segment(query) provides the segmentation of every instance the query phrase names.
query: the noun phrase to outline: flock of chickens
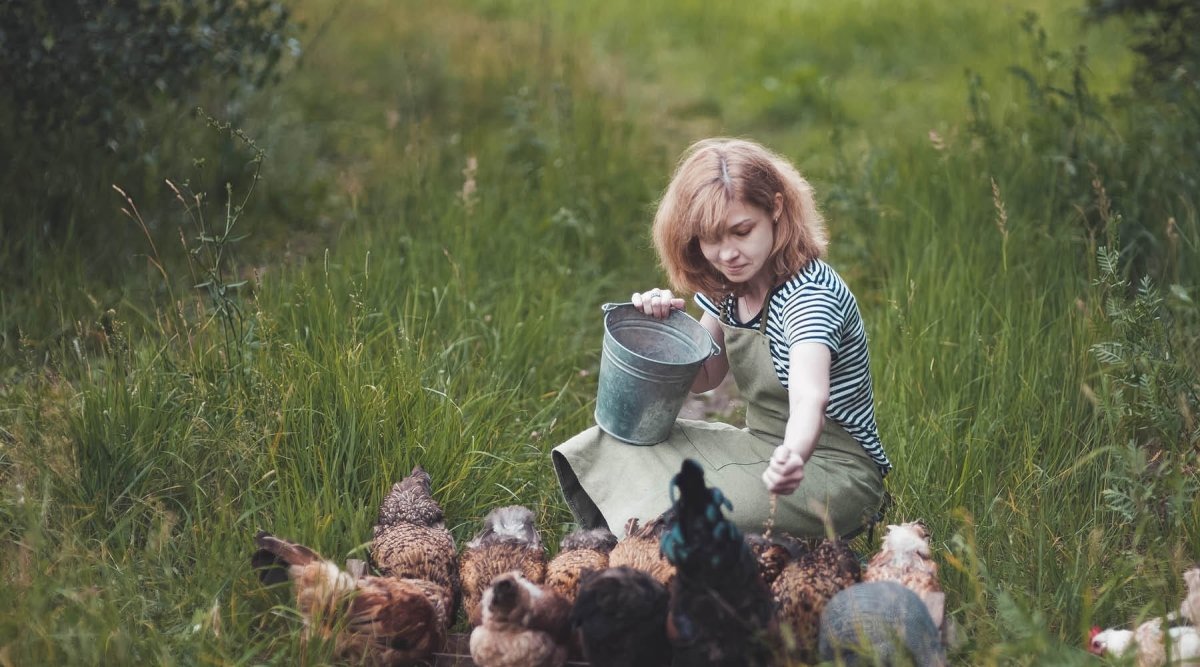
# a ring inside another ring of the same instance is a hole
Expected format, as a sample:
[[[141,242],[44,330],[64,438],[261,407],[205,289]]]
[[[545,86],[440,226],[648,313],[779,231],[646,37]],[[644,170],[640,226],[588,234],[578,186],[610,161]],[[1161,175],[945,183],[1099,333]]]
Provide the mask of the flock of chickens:
[[[472,628],[469,644],[472,658],[479,667],[560,667],[570,658],[582,658],[596,666],[761,665],[835,655],[854,665],[854,653],[840,653],[841,647],[873,643],[874,660],[895,655],[922,665],[944,665],[944,645],[953,631],[943,614],[943,598],[924,527],[918,522],[889,526],[880,551],[862,569],[856,555],[841,541],[806,542],[785,535],[743,534],[723,514],[730,505],[719,489],[706,487],[700,465],[686,460],[672,482],[672,506],[661,516],[643,525],[631,518],[621,541],[604,528],[567,534],[556,556],[549,561],[529,508],[514,505],[490,511],[477,535],[459,552],[431,490],[431,478],[420,466],[393,487],[381,504],[369,553],[377,575],[369,574],[366,562],[350,560],[344,569],[307,548],[260,531],[252,563],[264,584],[291,581],[307,633],[331,641],[338,657],[371,666],[427,664],[444,645],[460,606]],[[1113,630],[1093,633],[1091,651],[1114,654],[1146,638]],[[1200,570],[1192,570],[1184,616],[1195,618]]]
[[[1096,655],[1118,657],[1133,657],[1137,667],[1157,667],[1161,665],[1200,665],[1200,567],[1194,567],[1184,572],[1183,576],[1187,592],[1177,612],[1173,612],[1165,619],[1174,624],[1164,629],[1163,619],[1155,618],[1140,624],[1132,630],[1116,628],[1104,629],[1092,628],[1088,650]]]

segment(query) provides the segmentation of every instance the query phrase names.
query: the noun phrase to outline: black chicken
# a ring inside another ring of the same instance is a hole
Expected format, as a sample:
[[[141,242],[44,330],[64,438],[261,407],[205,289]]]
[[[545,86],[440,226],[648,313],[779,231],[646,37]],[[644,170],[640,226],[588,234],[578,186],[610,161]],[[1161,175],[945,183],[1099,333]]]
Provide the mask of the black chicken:
[[[732,505],[719,489],[706,487],[702,468],[693,460],[686,458],[672,483],[673,516],[661,541],[662,552],[678,571],[672,584],[667,631],[674,649],[673,665],[733,666],[766,664],[770,657],[774,615],[771,595],[760,578],[758,561],[736,526],[724,517],[722,507],[732,509]]]
[[[666,635],[666,623],[668,608],[668,594],[666,588],[648,573],[626,565],[599,571],[587,571],[583,574],[577,598],[571,614],[571,624],[578,634],[584,656],[593,667],[661,667],[671,663],[671,648]]]

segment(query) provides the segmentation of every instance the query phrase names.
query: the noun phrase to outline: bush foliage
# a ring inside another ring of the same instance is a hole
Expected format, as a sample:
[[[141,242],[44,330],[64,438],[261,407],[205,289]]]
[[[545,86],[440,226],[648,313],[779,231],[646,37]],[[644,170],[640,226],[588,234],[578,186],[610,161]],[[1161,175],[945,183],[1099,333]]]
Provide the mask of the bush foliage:
[[[276,0],[204,0],[182,3],[167,3],[149,0],[74,0],[47,4],[18,2],[0,4],[0,72],[8,91],[5,103],[13,106],[22,122],[43,131],[85,127],[97,131],[105,142],[115,141],[125,123],[122,113],[144,109],[158,97],[173,98],[184,96],[209,80],[233,80],[258,86],[267,81],[288,45],[289,10]]]

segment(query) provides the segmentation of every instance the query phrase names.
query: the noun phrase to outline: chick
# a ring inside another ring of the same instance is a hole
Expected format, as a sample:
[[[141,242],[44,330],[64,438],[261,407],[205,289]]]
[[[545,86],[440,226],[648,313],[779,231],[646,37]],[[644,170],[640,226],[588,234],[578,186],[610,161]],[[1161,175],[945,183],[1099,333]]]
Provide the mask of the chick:
[[[570,603],[549,589],[537,585],[516,571],[497,575],[485,591],[480,602],[481,623],[471,631],[469,643],[472,658],[479,667],[561,667],[566,661],[568,648]]]
[[[628,519],[625,528],[625,538],[620,540],[609,554],[609,567],[628,566],[648,573],[664,586],[668,588],[675,575],[675,568],[661,552],[660,543],[672,511],[668,511],[642,526],[636,518]]]
[[[628,566],[621,566],[583,574],[579,592],[570,617],[571,625],[578,633],[584,658],[594,667],[655,667],[671,663],[671,648],[666,632],[669,598],[667,589],[648,573]]]
[[[771,592],[777,604],[780,624],[795,642],[794,648],[802,655],[811,655],[816,648],[820,615],[829,601],[836,593],[862,580],[858,557],[841,540],[826,540],[784,567],[778,577],[771,585]]]
[[[252,555],[252,564],[265,584],[274,584],[290,579],[294,587],[297,605],[306,627],[305,636],[317,635],[334,641],[334,652],[340,658],[354,662],[381,666],[406,665],[431,658],[445,643],[445,626],[418,581],[388,577],[352,576],[307,547],[277,538],[265,532],[259,532],[255,539],[258,550]]]
[[[888,526],[880,551],[869,562],[862,581],[892,581],[904,585],[918,595],[927,607],[931,617],[939,628],[944,628],[944,597],[938,577],[938,567],[931,555],[928,530],[920,521]]]
[[[489,587],[495,577],[506,572],[519,571],[529,581],[540,584],[544,581],[546,572],[546,557],[540,537],[535,527],[533,512],[522,506],[508,506],[492,510],[485,518],[483,529],[466,545],[460,561],[463,606],[471,625],[477,625],[482,621],[480,604],[484,590]]]
[[[589,530],[579,530],[571,533],[564,537],[561,543],[559,553],[548,563],[545,584],[569,601],[574,603],[579,588],[581,576],[586,572],[603,570],[608,567],[609,554],[617,543],[617,539],[606,527]]]

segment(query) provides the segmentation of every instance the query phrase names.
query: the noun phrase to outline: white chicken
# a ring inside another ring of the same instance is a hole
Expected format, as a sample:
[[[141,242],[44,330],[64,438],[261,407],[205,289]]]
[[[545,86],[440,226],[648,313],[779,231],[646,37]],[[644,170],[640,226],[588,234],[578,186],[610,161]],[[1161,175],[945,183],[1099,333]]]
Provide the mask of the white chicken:
[[[1179,612],[1182,617],[1190,621],[1193,627],[1200,628],[1200,566],[1184,571],[1183,576],[1187,591],[1185,599],[1181,604]]]
[[[1134,630],[1110,628],[1102,631],[1098,628],[1092,629],[1088,651],[1099,656],[1120,657],[1134,654],[1137,667],[1158,667],[1168,665],[1200,665],[1200,633],[1196,628],[1188,626],[1168,627],[1164,636],[1162,620],[1156,618],[1141,624]]]

